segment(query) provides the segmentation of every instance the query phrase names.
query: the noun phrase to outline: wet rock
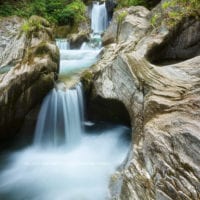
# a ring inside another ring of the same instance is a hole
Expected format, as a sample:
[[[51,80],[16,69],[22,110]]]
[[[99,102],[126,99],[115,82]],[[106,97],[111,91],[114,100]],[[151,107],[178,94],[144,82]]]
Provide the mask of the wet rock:
[[[90,37],[89,34],[89,32],[79,32],[78,34],[74,34],[70,35],[69,40],[70,44],[70,48],[73,49],[79,49],[84,42],[88,42]]]
[[[112,18],[114,10],[115,9],[117,5],[117,1],[115,0],[107,0],[106,2],[106,6],[108,17],[108,21],[110,22]]]

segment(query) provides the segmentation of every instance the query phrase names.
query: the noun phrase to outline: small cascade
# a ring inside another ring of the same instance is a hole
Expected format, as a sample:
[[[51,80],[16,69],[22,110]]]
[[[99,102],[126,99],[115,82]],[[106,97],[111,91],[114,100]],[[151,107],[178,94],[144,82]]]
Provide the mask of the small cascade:
[[[43,102],[39,115],[36,128],[35,135],[35,145],[42,146],[47,146],[54,147],[62,145],[67,145],[68,147],[80,142],[81,138],[81,134],[83,131],[83,102],[82,87],[79,83],[75,88],[70,90],[64,91],[53,89],[46,97]]]
[[[70,49],[70,44],[67,39],[56,39],[56,45],[57,45],[59,49],[63,50],[67,50]]]
[[[102,45],[102,41],[101,36],[100,34],[91,34],[90,37],[90,41],[88,42],[84,42],[81,47],[81,50],[97,50],[101,49]]]
[[[97,33],[100,34],[104,32],[108,25],[108,19],[106,7],[105,3],[101,4],[98,3],[100,2],[94,2],[93,5],[91,17],[91,27],[93,31],[93,33]]]

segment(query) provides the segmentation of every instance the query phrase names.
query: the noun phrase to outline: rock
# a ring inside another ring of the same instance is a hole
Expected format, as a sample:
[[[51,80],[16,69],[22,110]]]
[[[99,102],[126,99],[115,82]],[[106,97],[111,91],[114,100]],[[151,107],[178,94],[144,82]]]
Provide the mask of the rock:
[[[28,29],[21,31],[21,29],[16,30],[14,37],[23,42],[20,46],[24,46],[25,50],[22,56],[21,61],[14,66],[6,73],[0,75],[0,137],[1,141],[5,139],[11,138],[16,135],[17,132],[20,128],[26,115],[33,107],[41,102],[43,98],[47,93],[54,85],[54,81],[57,75],[59,59],[59,53],[58,49],[55,44],[52,40],[51,29],[48,24],[45,20],[39,17],[34,16],[27,21]],[[16,43],[12,42],[9,46],[10,46],[10,54],[13,55],[13,51],[15,52]],[[10,18],[9,23],[10,30],[12,30],[12,24],[16,24],[15,23],[16,17]],[[5,38],[6,42],[9,39]],[[21,37],[26,39],[20,39]]]
[[[89,101],[97,97],[121,101],[128,111],[133,129],[132,139],[133,143],[125,164],[111,177],[116,177],[115,181],[111,180],[111,199],[126,200],[161,200],[188,199],[200,200],[200,135],[200,93],[199,89],[200,79],[200,56],[194,53],[184,59],[191,58],[184,61],[177,60],[172,64],[167,64],[161,67],[150,62],[161,55],[165,56],[168,55],[167,59],[171,59],[172,53],[171,44],[175,41],[183,41],[174,49],[175,55],[186,55],[181,53],[184,47],[188,47],[188,52],[193,52],[193,48],[189,44],[199,45],[199,35],[197,34],[199,29],[198,20],[190,17],[185,22],[184,20],[175,37],[166,29],[162,29],[150,32],[148,23],[144,23],[148,25],[140,30],[142,34],[129,38],[125,41],[117,42],[107,46],[101,59],[89,72],[93,74],[89,82],[91,83]],[[163,48],[163,52],[159,51]]]
[[[115,0],[107,0],[106,3],[106,8],[108,16],[108,21],[111,21],[113,15],[114,9],[115,9],[117,5],[117,1]]]
[[[70,46],[70,48],[75,49],[79,49],[81,46],[83,42],[88,42],[89,40],[89,32],[80,32],[76,34],[71,34],[69,38]]]
[[[138,6],[134,7],[132,7],[119,10],[114,13],[111,23],[105,33],[104,33],[102,41],[104,45],[106,45],[117,41],[120,42],[124,42],[135,37],[136,41],[138,37],[143,37],[145,34],[150,28],[150,24],[148,20],[147,19],[149,12],[146,8]]]
[[[155,46],[155,47],[151,49],[147,56],[150,61],[154,63],[161,63],[165,61],[182,60],[188,59],[196,56],[200,54],[200,21],[195,19],[196,18],[192,18],[190,19],[186,19],[182,21],[181,22],[176,28],[176,29],[172,31],[166,41],[162,43],[162,45]]]
[[[67,37],[71,31],[71,27],[69,25],[66,25],[62,26],[55,26],[53,29],[54,37],[57,38],[67,38]]]
[[[14,65],[21,60],[24,53],[25,47],[25,39],[26,41],[25,35],[23,35],[20,37],[18,37],[19,33],[20,30],[22,25],[25,21],[25,20],[16,16],[14,17],[12,17],[0,18],[0,28],[1,26],[0,33],[0,53],[1,51],[0,58],[0,68],[1,68],[8,65]]]

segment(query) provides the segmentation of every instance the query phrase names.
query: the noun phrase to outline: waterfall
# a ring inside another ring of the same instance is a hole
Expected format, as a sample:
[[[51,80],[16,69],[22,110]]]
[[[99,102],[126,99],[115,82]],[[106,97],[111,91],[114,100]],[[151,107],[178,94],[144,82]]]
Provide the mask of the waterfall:
[[[70,49],[70,45],[67,39],[56,39],[56,45],[57,45],[59,49],[63,50],[67,50]]]
[[[83,131],[83,110],[84,110],[83,106],[83,102],[82,87],[79,83],[75,88],[65,91],[58,90],[54,89],[47,95],[42,104],[37,123],[36,127],[35,136],[35,140],[34,138],[35,145],[44,146],[50,146],[50,147],[54,146],[67,145],[68,147],[73,145],[79,142],[81,138],[81,134]]]
[[[34,200],[76,200],[80,199],[83,200],[102,200],[109,199],[108,189],[109,187],[109,179],[123,161],[129,150],[129,138],[131,131],[129,128],[119,125],[110,124],[103,122],[84,122],[84,104],[83,91],[81,83],[77,84],[74,88],[65,90],[78,79],[80,72],[89,67],[97,61],[101,50],[101,34],[105,29],[107,25],[107,16],[104,2],[104,4],[94,4],[92,12],[92,21],[93,33],[88,43],[84,43],[80,49],[71,49],[67,39],[56,39],[56,43],[60,51],[60,70],[57,85],[48,94],[43,100],[37,121],[34,137],[33,145],[12,154],[0,155],[1,162],[5,157],[5,161],[1,163],[0,170],[0,199],[19,200],[25,199]]]
[[[94,33],[99,33],[100,35],[103,31],[104,32],[108,25],[108,20],[106,7],[105,3],[101,4],[98,3],[100,2],[95,2],[93,5],[91,17],[91,27]]]

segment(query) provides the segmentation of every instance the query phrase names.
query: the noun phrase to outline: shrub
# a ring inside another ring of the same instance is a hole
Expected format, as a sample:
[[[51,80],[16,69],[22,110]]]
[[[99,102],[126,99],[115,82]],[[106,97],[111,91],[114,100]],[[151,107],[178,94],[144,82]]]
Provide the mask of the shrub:
[[[86,8],[84,3],[80,0],[73,0],[75,1],[69,0],[21,0],[16,2],[11,0],[9,2],[8,0],[1,4],[0,5],[0,16],[7,16],[14,15],[21,16],[27,18],[28,18],[33,15],[37,15],[43,17],[47,19],[53,23],[56,23],[60,25],[72,25],[81,21],[85,19],[85,12]],[[24,29],[28,28],[24,25]]]
[[[200,5],[199,0],[167,0],[169,1],[164,1],[161,5],[161,10],[158,11],[160,12],[154,13],[154,14],[151,18],[151,23],[154,28],[156,28],[163,23],[169,28],[172,28],[177,24],[184,18],[192,16],[199,17],[200,17]]]
[[[145,0],[119,0],[118,3],[118,7],[125,7],[134,6],[141,5],[146,6],[147,5]]]

